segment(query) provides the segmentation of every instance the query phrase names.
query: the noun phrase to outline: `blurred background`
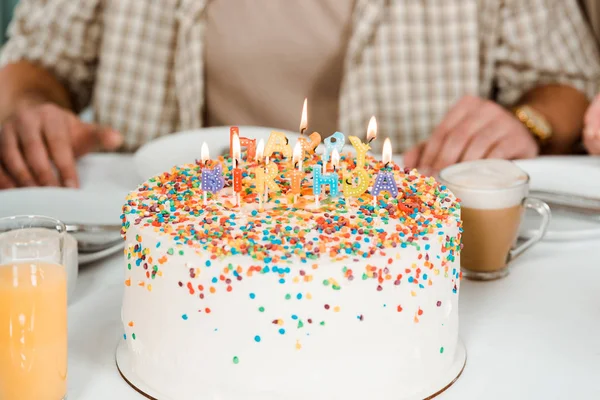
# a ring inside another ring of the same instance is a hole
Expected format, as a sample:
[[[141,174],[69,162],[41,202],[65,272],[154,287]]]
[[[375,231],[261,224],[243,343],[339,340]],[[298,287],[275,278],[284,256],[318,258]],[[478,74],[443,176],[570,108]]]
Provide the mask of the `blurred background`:
[[[6,31],[11,18],[13,10],[18,1],[19,0],[0,0],[0,34],[1,32],[0,39],[0,45],[4,44],[7,38],[6,35]]]

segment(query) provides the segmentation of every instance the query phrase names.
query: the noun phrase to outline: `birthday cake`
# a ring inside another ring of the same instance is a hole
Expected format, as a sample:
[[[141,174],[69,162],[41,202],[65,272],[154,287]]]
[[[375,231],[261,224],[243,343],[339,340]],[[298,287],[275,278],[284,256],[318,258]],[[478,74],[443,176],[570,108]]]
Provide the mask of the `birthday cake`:
[[[460,207],[455,197],[431,177],[365,156],[367,145],[351,138],[357,154],[332,151],[326,157],[318,156],[308,145],[300,163],[291,161],[291,149],[278,142],[267,144],[268,163],[229,157],[180,166],[147,181],[130,194],[123,209],[123,234],[125,238],[125,288],[122,312],[125,348],[131,372],[139,382],[159,400],[212,399],[234,400],[307,399],[410,399],[433,396],[456,378],[464,365],[464,353],[458,337],[459,256],[461,231]]]

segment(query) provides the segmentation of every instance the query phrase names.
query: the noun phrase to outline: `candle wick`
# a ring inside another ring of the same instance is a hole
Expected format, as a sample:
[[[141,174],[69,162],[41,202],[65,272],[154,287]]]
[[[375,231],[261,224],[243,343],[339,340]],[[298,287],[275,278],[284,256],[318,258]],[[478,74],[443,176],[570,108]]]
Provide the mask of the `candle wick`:
[[[384,167],[384,168],[388,168],[388,167],[390,163],[388,160],[388,163],[387,161]]]
[[[376,138],[374,137],[373,137],[369,139],[368,142],[369,144]]]
[[[303,127],[300,131],[300,134],[303,135],[304,135],[304,134],[307,129],[307,127]]]

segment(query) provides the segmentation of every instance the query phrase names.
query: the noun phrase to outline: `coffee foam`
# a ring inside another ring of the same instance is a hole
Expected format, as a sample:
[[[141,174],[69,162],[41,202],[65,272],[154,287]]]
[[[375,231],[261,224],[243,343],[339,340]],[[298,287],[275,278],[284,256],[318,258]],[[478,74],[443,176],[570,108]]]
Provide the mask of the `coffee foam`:
[[[440,174],[441,181],[460,199],[463,207],[482,209],[489,209],[506,208],[520,204],[528,191],[528,175],[511,161],[491,159],[493,160],[481,160],[457,164],[443,170]]]

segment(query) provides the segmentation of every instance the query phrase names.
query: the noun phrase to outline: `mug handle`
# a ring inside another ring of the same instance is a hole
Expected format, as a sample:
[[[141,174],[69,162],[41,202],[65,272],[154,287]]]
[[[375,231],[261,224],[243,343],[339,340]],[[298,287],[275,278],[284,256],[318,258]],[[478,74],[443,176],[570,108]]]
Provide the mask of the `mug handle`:
[[[539,241],[545,236],[551,217],[551,212],[549,206],[544,202],[538,199],[532,198],[525,198],[523,205],[525,209],[531,209],[538,213],[541,217],[541,220],[539,228],[535,234],[525,242],[511,250],[510,251],[508,257],[508,262],[509,262],[517,258],[532,246]]]

